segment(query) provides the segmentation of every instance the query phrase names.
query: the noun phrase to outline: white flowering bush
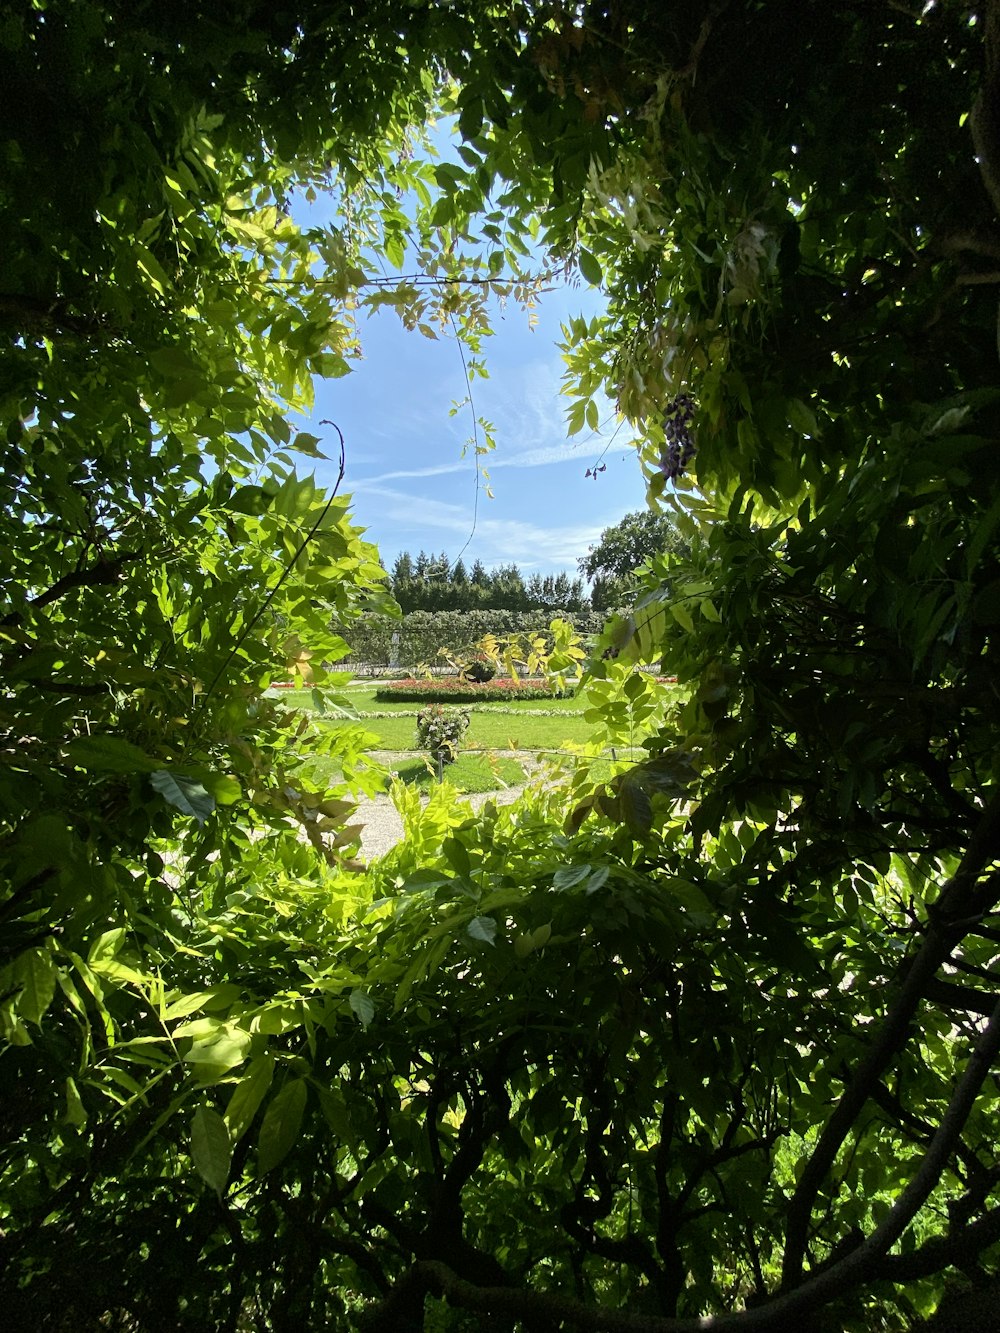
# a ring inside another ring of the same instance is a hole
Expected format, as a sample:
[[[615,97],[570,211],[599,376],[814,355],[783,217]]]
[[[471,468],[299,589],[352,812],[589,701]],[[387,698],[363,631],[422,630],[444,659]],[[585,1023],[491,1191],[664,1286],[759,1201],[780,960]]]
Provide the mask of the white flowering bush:
[[[445,764],[453,763],[457,756],[459,744],[470,724],[471,718],[468,709],[448,709],[439,704],[430,704],[417,714],[417,741],[420,748],[429,750],[438,767],[439,773]]]

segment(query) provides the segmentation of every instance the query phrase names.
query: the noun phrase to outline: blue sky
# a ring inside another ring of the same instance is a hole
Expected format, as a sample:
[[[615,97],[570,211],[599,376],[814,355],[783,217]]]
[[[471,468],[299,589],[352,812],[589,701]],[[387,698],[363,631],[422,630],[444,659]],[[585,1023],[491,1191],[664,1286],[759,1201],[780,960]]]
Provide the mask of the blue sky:
[[[347,470],[343,491],[352,495],[354,519],[378,545],[388,568],[400,550],[446,552],[453,561],[467,541],[466,566],[478,559],[486,566],[514,562],[526,573],[570,571],[603,529],[644,504],[644,487],[627,425],[604,453],[618,424],[610,404],[605,404],[599,434],[585,430],[567,440],[564,413],[569,400],[559,393],[563,366],[558,344],[561,323],[574,315],[592,316],[599,308],[600,295],[589,288],[562,288],[542,296],[533,330],[525,313],[511,306],[495,320],[495,336],[485,341],[484,356],[491,378],[472,381],[475,415],[487,418],[496,428],[497,451],[483,460],[495,498],[490,500],[481,489],[474,534],[475,464],[471,449],[463,460],[462,447],[471,433],[473,415],[467,407],[451,417],[452,403],[466,396],[462,359],[455,341],[441,336],[436,342],[404,329],[392,311],[383,311],[359,326],[366,357],[343,379],[317,382],[313,422],[329,417],[342,429],[346,444]],[[336,476],[331,463],[317,467],[317,479],[330,485]],[[607,469],[594,480],[584,474],[602,455]],[[326,440],[330,431],[314,423],[307,427]]]

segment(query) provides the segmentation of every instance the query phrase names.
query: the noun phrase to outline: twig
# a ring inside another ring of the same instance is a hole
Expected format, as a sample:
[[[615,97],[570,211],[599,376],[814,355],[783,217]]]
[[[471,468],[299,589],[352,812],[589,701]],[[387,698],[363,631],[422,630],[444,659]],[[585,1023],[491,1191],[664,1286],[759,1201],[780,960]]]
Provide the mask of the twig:
[[[449,320],[458,346],[466,385],[467,397],[473,421],[472,432],[472,442],[474,450],[475,472],[475,486],[472,528],[455,561],[456,565],[471,543],[477,529],[482,470],[480,463],[478,424],[468,368],[463,345],[454,321],[454,316],[449,314]]]

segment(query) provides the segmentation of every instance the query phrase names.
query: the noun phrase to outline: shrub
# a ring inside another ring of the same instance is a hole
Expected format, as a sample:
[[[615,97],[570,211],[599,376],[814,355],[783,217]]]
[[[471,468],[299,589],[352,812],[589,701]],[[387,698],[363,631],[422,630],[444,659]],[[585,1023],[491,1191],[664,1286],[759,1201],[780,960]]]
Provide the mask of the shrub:
[[[444,765],[453,763],[457,756],[459,743],[470,723],[470,713],[465,710],[448,710],[438,703],[432,703],[417,714],[417,739],[419,747],[429,750],[438,767],[439,776]]]
[[[380,686],[373,695],[377,701],[430,702],[503,702],[511,699],[550,700],[554,693],[538,680],[513,679],[501,679],[479,684],[456,677],[435,679],[421,680],[411,678]],[[569,688],[562,693],[569,696],[573,691]]]

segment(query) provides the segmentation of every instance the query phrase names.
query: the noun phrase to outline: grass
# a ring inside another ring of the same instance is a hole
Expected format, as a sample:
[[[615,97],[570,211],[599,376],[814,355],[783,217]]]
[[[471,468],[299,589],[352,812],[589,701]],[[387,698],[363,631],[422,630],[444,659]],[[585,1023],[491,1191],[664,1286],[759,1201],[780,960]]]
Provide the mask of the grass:
[[[458,790],[467,794],[495,791],[499,788],[523,783],[526,775],[522,766],[516,761],[508,758],[464,753],[459,755],[455,763],[445,768],[445,779]],[[407,785],[428,788],[436,782],[436,777],[428,766],[432,762],[416,755],[412,758],[401,759],[388,767]],[[333,759],[318,757],[306,766],[306,774],[315,782],[334,782],[340,779],[340,768]]]
[[[461,742],[463,749],[476,748],[491,750],[546,750],[559,749],[565,741],[584,743],[588,738],[592,727],[580,716],[547,717],[543,716],[490,716],[477,710],[472,713],[471,723]],[[416,718],[410,717],[363,718],[363,726],[379,738],[374,748],[392,750],[415,749]]]
[[[476,712],[501,712],[506,709],[516,709],[517,713],[545,712],[554,711],[571,715],[576,714],[582,715],[585,706],[582,698],[554,698],[543,700],[521,700],[513,699],[501,702],[477,702],[473,705]],[[413,716],[419,711],[421,704],[411,701],[375,701],[375,687],[369,684],[361,685],[349,685],[341,696],[359,713],[376,712],[390,712]],[[279,698],[290,707],[316,712],[310,689],[282,689],[273,691],[272,697]]]
[[[505,704],[478,704],[470,706],[471,724],[462,741],[462,749],[457,762],[446,769],[446,780],[465,793],[485,792],[524,781],[523,767],[513,759],[498,756],[495,751],[558,752],[566,741],[580,745],[590,740],[593,728],[583,718],[583,699],[554,699],[546,701],[511,701]],[[420,706],[413,703],[387,703],[374,700],[374,684],[350,685],[343,697],[360,716],[361,725],[376,737],[372,749],[411,753],[390,765],[404,782],[424,787],[434,780],[428,768],[429,756],[416,749],[416,715]],[[317,710],[310,689],[275,690],[274,697],[291,708],[298,708],[313,715],[319,724],[338,722],[338,715],[332,708],[324,715]],[[305,769],[313,780],[335,782],[341,774],[335,760],[316,756]],[[609,761],[607,777],[613,771]]]
[[[560,749],[565,741],[585,743],[592,729],[584,720],[580,700],[553,700],[541,704],[536,701],[513,702],[502,705],[478,704],[471,708],[471,724],[463,739],[463,748],[544,750]],[[379,737],[375,748],[400,751],[415,749],[416,714],[420,706],[412,703],[388,704],[374,701],[372,688],[352,689],[347,697],[359,714],[366,729]],[[311,690],[289,689],[274,693],[287,706],[315,713]],[[370,717],[370,712],[387,713],[392,716]],[[326,715],[331,722],[337,719],[332,711]]]

